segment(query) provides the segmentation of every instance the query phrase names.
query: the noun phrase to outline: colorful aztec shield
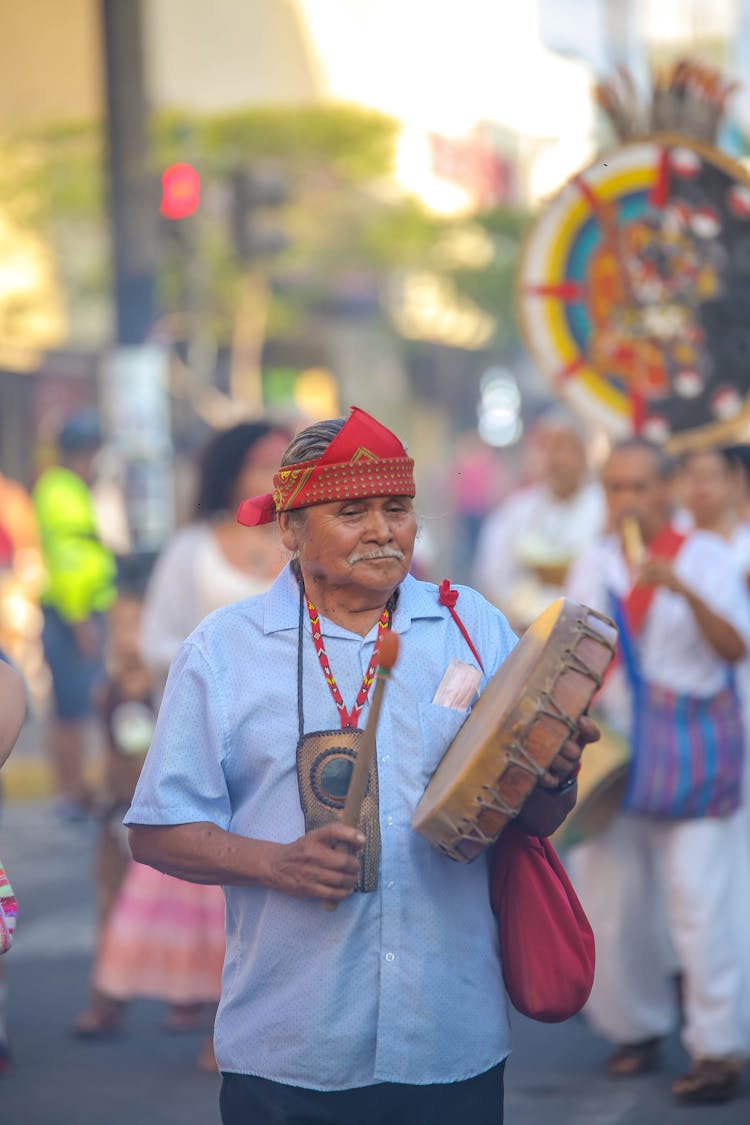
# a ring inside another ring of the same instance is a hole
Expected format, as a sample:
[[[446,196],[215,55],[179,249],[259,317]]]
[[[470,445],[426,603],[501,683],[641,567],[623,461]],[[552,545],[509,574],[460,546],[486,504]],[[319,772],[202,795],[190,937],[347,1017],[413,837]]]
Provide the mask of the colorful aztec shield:
[[[621,144],[575,175],[545,207],[528,235],[521,257],[518,279],[519,314],[526,345],[556,394],[616,438],[637,432],[659,441],[719,427],[747,416],[750,385],[750,175],[737,163],[716,149],[677,135],[661,135]]]

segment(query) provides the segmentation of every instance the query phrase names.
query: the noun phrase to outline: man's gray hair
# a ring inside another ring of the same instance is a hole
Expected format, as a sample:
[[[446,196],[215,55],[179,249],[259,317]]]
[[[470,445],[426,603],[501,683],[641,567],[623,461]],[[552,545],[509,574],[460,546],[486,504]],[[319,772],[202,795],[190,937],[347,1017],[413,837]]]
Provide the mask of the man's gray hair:
[[[285,451],[281,459],[281,466],[285,467],[294,464],[320,458],[331,443],[344,426],[346,419],[342,418],[336,418],[319,421],[307,427],[294,437]]]
[[[664,447],[657,443],[639,435],[634,435],[615,441],[611,447],[610,455],[623,451],[639,451],[648,453],[652,456],[657,474],[661,480],[668,481],[674,476],[678,463],[676,458],[667,452]]]
[[[583,420],[561,404],[555,404],[544,409],[536,418],[534,424],[541,429],[565,430],[573,434],[585,448],[589,436],[589,432]]]
[[[280,466],[284,467],[303,462],[319,459],[344,426],[346,418],[324,419],[302,430],[293,438],[281,458]],[[307,508],[289,509],[286,515],[294,522],[301,525],[306,521]]]

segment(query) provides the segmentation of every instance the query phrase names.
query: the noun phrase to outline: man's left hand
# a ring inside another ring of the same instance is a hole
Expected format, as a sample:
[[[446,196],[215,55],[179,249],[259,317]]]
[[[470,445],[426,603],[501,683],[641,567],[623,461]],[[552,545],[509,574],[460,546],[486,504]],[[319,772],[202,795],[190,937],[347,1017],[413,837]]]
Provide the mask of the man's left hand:
[[[578,772],[581,756],[585,746],[596,741],[601,737],[601,733],[596,723],[587,715],[582,715],[578,720],[576,732],[564,742],[561,749],[539,781],[539,785],[541,789],[555,790]]]

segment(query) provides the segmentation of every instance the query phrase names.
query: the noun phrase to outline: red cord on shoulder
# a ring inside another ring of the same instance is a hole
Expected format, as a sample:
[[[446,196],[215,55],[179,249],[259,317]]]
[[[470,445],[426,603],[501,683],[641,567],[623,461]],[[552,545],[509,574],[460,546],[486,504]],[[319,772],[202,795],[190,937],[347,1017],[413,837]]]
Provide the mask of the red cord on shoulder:
[[[484,669],[483,663],[466,629],[455,608],[456,603],[458,599],[459,592],[451,587],[450,580],[444,579],[439,586],[439,604],[446,606],[451,614],[479,665],[483,672]]]

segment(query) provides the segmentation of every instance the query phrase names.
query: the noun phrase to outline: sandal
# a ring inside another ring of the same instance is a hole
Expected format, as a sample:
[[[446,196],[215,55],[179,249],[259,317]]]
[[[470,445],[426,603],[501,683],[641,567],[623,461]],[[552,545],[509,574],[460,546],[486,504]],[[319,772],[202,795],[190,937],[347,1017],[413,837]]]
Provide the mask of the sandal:
[[[76,1018],[71,1027],[71,1033],[77,1037],[87,1039],[101,1038],[116,1035],[122,1030],[122,1012],[119,1006],[110,1008],[93,1007],[84,1011]]]
[[[614,1051],[607,1061],[606,1068],[609,1075],[615,1077],[626,1077],[640,1075],[654,1070],[659,1063],[660,1055],[661,1037],[657,1037],[630,1044],[623,1044]]]
[[[700,1059],[693,1062],[688,1072],[672,1083],[672,1093],[679,1101],[690,1104],[715,1104],[729,1101],[738,1091],[739,1087],[741,1066],[735,1058],[719,1058],[717,1059]]]

